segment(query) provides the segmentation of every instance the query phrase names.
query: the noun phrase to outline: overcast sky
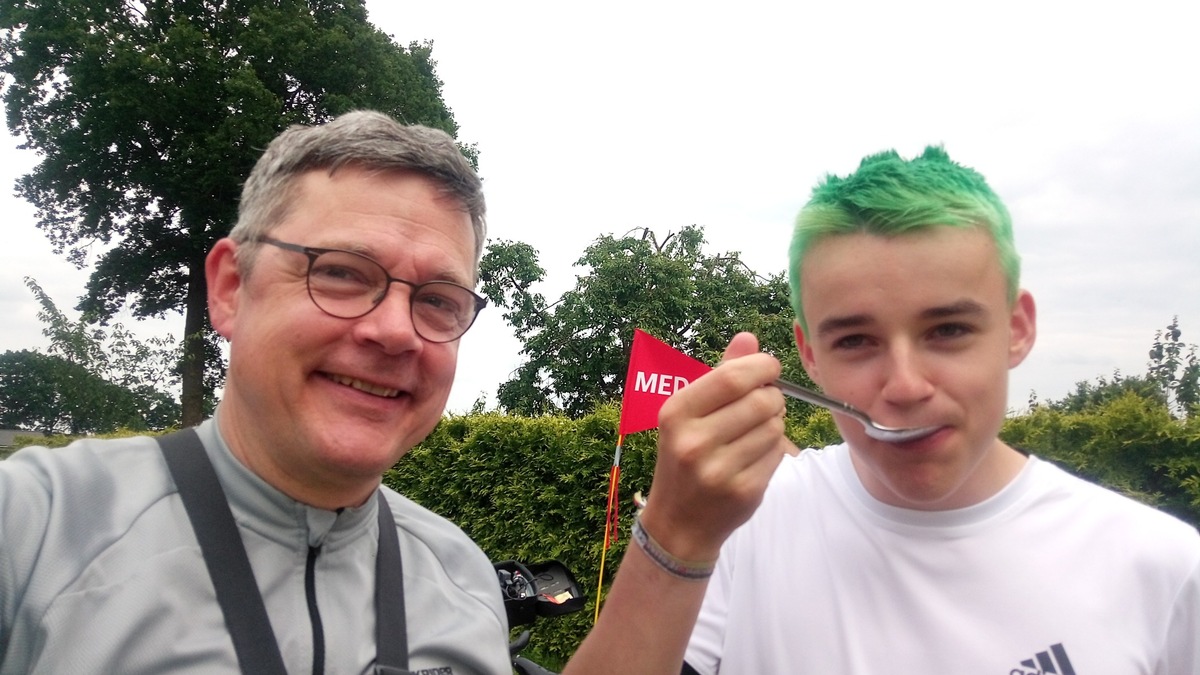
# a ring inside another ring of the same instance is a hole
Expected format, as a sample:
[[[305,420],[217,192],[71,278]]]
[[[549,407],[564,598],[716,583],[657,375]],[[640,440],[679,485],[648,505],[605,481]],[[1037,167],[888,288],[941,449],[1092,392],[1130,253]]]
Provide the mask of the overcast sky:
[[[1142,374],[1154,333],[1178,314],[1185,342],[1200,342],[1200,89],[1195,85],[1200,58],[1200,6],[1193,0],[1150,0],[1133,4],[1078,2],[845,1],[833,3],[612,1],[605,3],[367,0],[370,19],[399,42],[432,39],[445,99],[460,125],[460,140],[478,145],[489,208],[489,238],[525,241],[537,249],[550,276],[541,291],[552,298],[573,285],[582,250],[598,236],[648,227],[663,235],[692,223],[705,227],[710,252],[738,251],[753,269],[764,274],[783,271],[791,220],[825,172],[848,173],[865,154],[893,147],[907,157],[940,142],[955,159],[982,172],[1011,209],[1024,266],[1023,284],[1038,300],[1039,344],[1011,377],[1009,406],[1022,409],[1032,390],[1043,400],[1064,396],[1078,381],[1121,372]],[[33,297],[20,280],[34,276],[63,310],[75,306],[87,276],[52,253],[27,204],[11,196],[11,183],[37,160],[0,138],[0,210],[5,216],[5,241],[0,254],[0,351],[45,347]],[[490,397],[519,362],[519,345],[495,308],[487,310],[463,341],[450,410],[466,411],[481,394]],[[181,318],[164,328],[181,335]]]

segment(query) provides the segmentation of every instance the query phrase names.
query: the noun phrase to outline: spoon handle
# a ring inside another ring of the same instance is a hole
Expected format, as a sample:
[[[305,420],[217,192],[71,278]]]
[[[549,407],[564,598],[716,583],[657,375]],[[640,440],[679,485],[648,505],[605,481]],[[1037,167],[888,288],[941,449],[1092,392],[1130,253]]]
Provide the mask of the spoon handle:
[[[849,404],[839,400],[831,398],[812,390],[782,379],[777,379],[774,384],[785,394],[824,408],[851,416],[865,424],[871,424],[870,419],[862,412]]]

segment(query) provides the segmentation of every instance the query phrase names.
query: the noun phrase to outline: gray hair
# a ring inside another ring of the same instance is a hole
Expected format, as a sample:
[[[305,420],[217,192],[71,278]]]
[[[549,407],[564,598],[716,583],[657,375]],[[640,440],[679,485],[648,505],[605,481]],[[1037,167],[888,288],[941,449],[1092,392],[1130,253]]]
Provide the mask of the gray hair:
[[[256,163],[243,187],[238,219],[229,236],[239,244],[238,265],[243,274],[248,274],[258,249],[257,239],[266,234],[286,218],[293,202],[296,177],[309,171],[327,169],[331,174],[344,165],[387,171],[412,171],[433,180],[444,194],[455,199],[470,216],[475,240],[475,264],[481,258],[486,233],[485,204],[481,181],[452,138],[445,131],[418,125],[403,125],[383,113],[371,111],[352,111],[320,126],[293,125],[276,137]]]

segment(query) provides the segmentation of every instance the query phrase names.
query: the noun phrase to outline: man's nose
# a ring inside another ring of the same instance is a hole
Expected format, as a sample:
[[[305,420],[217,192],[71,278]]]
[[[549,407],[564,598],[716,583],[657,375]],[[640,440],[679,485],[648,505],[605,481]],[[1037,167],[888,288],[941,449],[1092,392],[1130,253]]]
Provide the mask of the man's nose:
[[[412,305],[412,289],[404,284],[389,284],[385,290],[383,298],[371,312],[357,320],[354,333],[361,339],[378,344],[386,353],[393,354],[418,349],[423,343],[413,320]]]

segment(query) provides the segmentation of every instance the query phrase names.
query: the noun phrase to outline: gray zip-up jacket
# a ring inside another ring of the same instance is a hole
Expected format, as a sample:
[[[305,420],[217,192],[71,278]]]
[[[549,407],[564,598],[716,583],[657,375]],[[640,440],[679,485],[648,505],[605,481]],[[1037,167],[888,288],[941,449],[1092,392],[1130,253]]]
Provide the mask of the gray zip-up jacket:
[[[236,673],[239,665],[200,548],[155,439],[140,437],[114,440],[81,440],[63,449],[27,448],[0,462],[0,675],[35,673],[157,674],[169,672]],[[313,673],[314,644],[324,643],[324,673],[370,673],[375,659],[374,562],[377,549],[377,500],[371,498],[360,508],[332,512],[301,505],[262,481],[232,456],[219,434],[214,419],[197,429],[231,505],[286,666],[291,673]],[[494,571],[486,556],[459,528],[387,488],[383,489],[396,521],[402,554],[411,671],[426,674],[512,673],[507,650],[507,622]],[[305,573],[312,566],[315,593],[306,592]],[[310,611],[315,611],[323,630],[314,632]]]

